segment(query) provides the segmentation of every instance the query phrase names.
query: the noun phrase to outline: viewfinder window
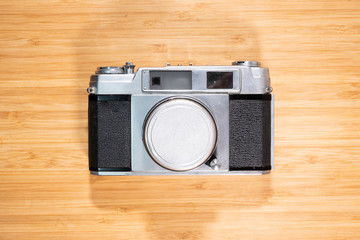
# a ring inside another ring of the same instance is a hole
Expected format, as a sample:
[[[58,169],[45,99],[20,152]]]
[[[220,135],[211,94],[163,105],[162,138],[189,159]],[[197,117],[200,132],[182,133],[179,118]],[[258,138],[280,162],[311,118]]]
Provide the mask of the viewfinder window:
[[[232,89],[233,87],[233,72],[207,72],[207,88],[210,89]]]
[[[151,90],[191,90],[192,88],[192,72],[190,71],[150,71],[150,83],[149,85]]]

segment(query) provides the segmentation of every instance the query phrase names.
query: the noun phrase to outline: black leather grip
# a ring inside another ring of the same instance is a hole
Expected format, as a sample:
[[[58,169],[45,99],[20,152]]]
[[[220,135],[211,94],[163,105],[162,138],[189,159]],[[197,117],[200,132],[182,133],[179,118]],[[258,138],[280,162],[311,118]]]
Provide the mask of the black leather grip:
[[[89,168],[93,171],[131,171],[131,95],[89,95],[88,123],[89,131]]]
[[[271,95],[267,94],[265,95],[230,95],[229,116],[230,133],[229,138],[229,170],[270,170],[271,168]]]

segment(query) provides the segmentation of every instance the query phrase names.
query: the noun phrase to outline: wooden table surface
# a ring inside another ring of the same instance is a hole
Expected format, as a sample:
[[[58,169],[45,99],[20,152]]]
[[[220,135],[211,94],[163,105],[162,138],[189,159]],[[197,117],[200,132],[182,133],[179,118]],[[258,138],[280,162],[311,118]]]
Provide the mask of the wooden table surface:
[[[360,1],[223,1],[178,1],[174,0],[162,1],[78,1],[74,0],[1,1],[0,6],[0,224],[0,239],[360,239]],[[132,61],[138,66],[163,66],[166,62],[186,64],[192,62],[197,65],[227,65],[236,60],[257,60],[270,69],[272,84],[276,98],[275,121],[275,170],[268,176],[160,176],[102,177],[89,175],[87,153],[87,88],[90,74],[100,65],[121,65],[126,61]]]

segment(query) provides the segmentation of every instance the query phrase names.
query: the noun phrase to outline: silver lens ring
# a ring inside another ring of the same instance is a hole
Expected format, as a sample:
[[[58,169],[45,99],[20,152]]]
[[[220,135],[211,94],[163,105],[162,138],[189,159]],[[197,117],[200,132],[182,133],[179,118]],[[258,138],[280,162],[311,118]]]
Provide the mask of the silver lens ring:
[[[171,97],[160,102],[149,111],[144,123],[144,143],[148,152],[152,159],[160,165],[168,169],[176,171],[185,171],[190,170],[199,166],[209,159],[214,151],[217,141],[217,128],[215,120],[212,114],[205,106],[205,105],[194,99],[181,97]]]

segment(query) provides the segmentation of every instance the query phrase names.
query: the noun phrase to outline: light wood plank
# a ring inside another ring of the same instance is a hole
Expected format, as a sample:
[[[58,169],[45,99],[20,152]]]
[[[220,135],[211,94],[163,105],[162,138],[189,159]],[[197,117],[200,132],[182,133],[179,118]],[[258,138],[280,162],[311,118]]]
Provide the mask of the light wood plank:
[[[30,1],[21,0],[0,2],[0,192],[0,239],[358,239],[360,233],[360,1],[323,0],[319,1],[238,1],[225,0],[165,1],[90,1],[44,0]],[[276,170],[265,176],[193,176],[105,177],[91,176],[87,169],[87,88],[90,74],[100,65],[120,65],[131,59],[137,66],[163,66],[167,61],[173,64],[220,65],[243,59],[261,61],[263,66],[269,67],[275,96],[275,156]]]

